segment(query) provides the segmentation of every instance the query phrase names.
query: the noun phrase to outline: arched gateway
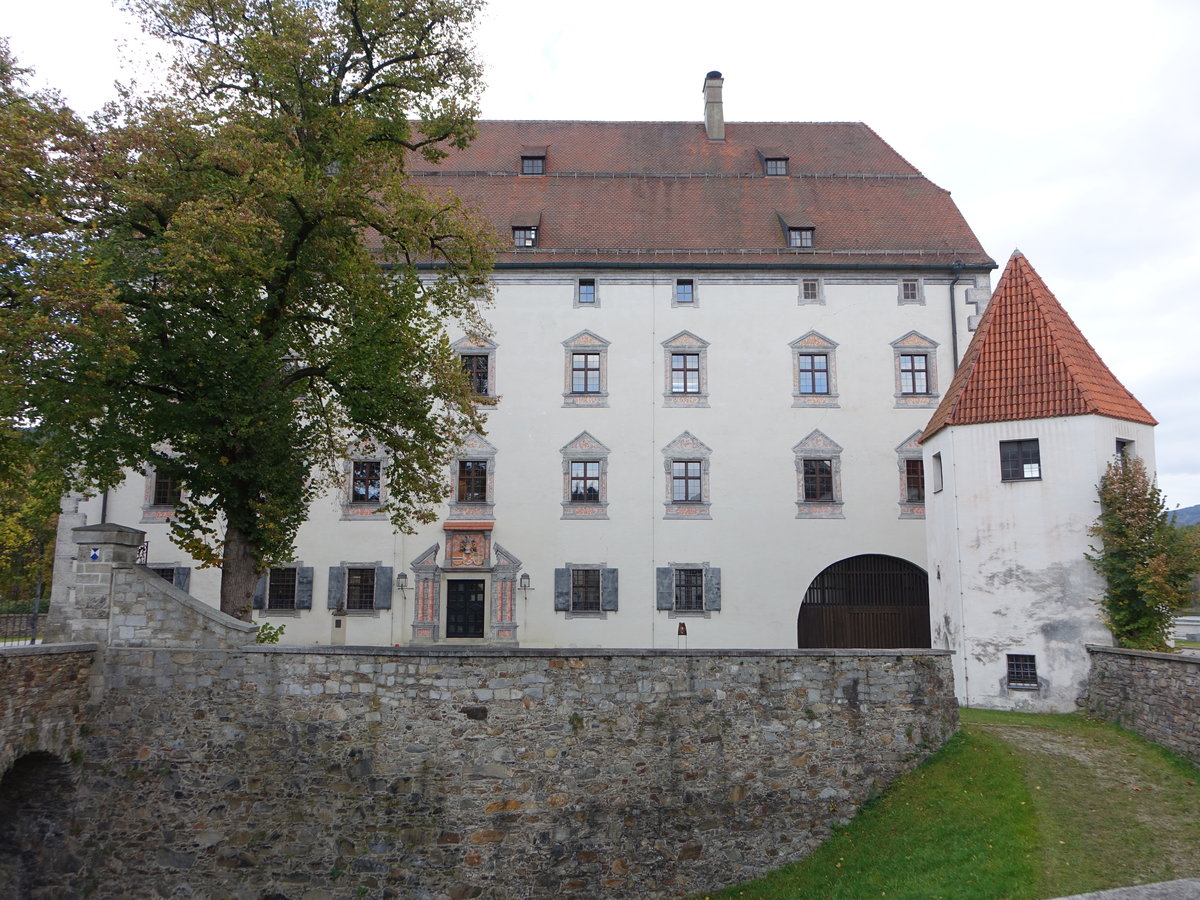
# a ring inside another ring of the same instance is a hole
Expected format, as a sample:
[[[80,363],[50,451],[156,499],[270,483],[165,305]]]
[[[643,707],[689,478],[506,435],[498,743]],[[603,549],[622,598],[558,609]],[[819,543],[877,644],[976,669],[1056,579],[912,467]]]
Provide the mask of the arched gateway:
[[[867,554],[844,559],[829,566],[813,580],[804,596],[797,622],[799,648],[930,648],[929,598],[927,573],[913,563],[887,555]]]

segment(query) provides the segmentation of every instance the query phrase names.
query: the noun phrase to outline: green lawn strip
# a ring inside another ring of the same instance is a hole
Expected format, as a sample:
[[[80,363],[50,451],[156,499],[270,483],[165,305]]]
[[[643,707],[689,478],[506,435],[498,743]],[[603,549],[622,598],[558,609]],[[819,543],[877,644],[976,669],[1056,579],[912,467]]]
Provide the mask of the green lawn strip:
[[[854,900],[861,898],[1007,898],[1031,900],[1200,875],[1200,770],[1185,759],[1118,727],[1072,715],[1043,715],[963,709],[963,730],[935,755],[862,810],[856,818],[804,861],[711,896],[723,897]]]
[[[911,900],[1017,898],[1033,898],[1039,866],[1039,841],[1029,788],[1016,753],[1008,744],[985,733],[959,733],[918,770],[901,779],[883,796],[868,804],[852,822],[806,859],[759,880],[736,886],[712,896],[723,897],[853,900],[870,897],[907,898]]]

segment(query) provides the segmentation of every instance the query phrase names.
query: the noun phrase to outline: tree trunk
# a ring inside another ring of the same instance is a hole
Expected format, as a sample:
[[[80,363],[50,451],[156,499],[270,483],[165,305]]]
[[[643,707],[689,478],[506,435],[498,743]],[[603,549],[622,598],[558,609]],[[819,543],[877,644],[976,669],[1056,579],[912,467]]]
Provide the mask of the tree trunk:
[[[228,525],[226,529],[223,550],[220,608],[222,612],[245,621],[250,621],[253,593],[259,575],[258,567],[245,534],[234,525]]]

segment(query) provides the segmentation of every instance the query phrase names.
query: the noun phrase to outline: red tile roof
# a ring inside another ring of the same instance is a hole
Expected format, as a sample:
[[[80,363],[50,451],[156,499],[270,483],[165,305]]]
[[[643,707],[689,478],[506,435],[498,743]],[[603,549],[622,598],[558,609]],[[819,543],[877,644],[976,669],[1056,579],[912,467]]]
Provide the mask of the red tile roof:
[[[620,263],[665,265],[824,266],[948,266],[958,259],[968,267],[995,267],[946,191],[934,185],[862,123],[729,123],[724,141],[709,141],[701,123],[480,121],[478,139],[434,166],[414,157],[409,178],[427,192],[451,191],[495,225],[501,246],[499,265]],[[511,248],[511,217],[533,210],[541,211],[538,247],[526,250]],[[789,249],[780,218],[810,221],[815,230],[814,249]],[[546,175],[519,175],[522,149],[546,147]],[[760,152],[789,156],[787,176],[765,176]]]
[[[1156,420],[1111,372],[1024,256],[1017,251],[1010,259],[949,388],[922,435],[923,442],[946,426],[1093,414],[1155,426]]]

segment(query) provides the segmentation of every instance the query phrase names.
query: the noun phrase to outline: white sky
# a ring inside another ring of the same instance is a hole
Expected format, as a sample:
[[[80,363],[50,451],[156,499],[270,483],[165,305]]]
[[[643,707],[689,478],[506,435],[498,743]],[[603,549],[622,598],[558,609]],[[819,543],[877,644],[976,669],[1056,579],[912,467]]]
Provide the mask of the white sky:
[[[1156,436],[1159,480],[1172,507],[1200,504],[1200,124],[1200,4],[1190,0],[1144,0],[1136,4],[1106,0],[845,0],[835,3],[609,0],[605,3],[492,1],[478,32],[479,52],[487,71],[483,118],[701,120],[703,75],[714,68],[723,72],[726,121],[864,121],[935,183],[949,190],[986,249],[1001,266],[1019,246],[1118,377],[1160,421]],[[91,112],[113,95],[112,83],[133,74],[116,45],[124,39],[136,57],[146,46],[125,15],[102,0],[43,0],[10,5],[0,24],[20,62],[37,70],[37,83],[55,86],[79,112]]]

